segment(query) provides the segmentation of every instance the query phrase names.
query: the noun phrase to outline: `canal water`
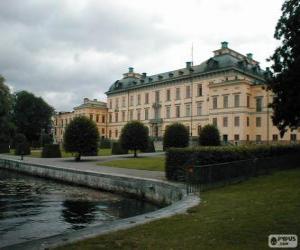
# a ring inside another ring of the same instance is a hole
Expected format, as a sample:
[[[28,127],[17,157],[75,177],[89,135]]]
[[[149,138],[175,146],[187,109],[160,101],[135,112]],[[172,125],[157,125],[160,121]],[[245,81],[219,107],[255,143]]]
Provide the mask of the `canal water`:
[[[87,188],[64,184],[44,179],[29,176],[6,170],[0,169],[0,248],[6,246],[46,237],[95,225],[115,220],[121,218],[125,218],[152,211],[160,208],[152,204],[142,201],[114,194]]]

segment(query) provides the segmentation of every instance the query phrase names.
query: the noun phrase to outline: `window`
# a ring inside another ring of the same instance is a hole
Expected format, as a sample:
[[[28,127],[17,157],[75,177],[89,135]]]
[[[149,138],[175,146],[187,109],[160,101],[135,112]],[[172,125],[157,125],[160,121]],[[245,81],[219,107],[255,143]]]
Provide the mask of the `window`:
[[[213,125],[217,127],[217,118],[213,118]]]
[[[125,107],[126,105],[126,100],[124,95],[122,98],[122,107]]]
[[[261,142],[261,135],[256,135],[256,142]]]
[[[137,111],[137,120],[140,121],[141,119],[141,113],[140,109],[138,110]]]
[[[197,94],[198,96],[202,96],[202,84],[198,84],[197,89]]]
[[[141,96],[142,95],[138,94],[137,99],[137,105],[140,105],[141,103]]]
[[[186,116],[189,117],[191,116],[191,104],[187,104],[185,105],[186,111]]]
[[[118,137],[118,130],[115,130],[115,137]]]
[[[105,115],[102,115],[102,123],[105,123]]]
[[[130,106],[133,106],[134,98],[134,96],[130,96]]]
[[[159,91],[155,91],[155,102],[159,103],[160,101],[160,92]]]
[[[178,106],[180,105],[176,106],[176,118],[179,118],[180,116],[180,106]]]
[[[116,102],[116,107],[114,108],[118,109],[119,107],[119,99],[117,97]]]
[[[240,125],[240,117],[236,116],[238,117],[234,117],[234,125],[235,127],[239,127]]]
[[[180,88],[176,88],[176,100],[180,100]]]
[[[223,98],[223,108],[228,108],[228,95],[224,95]]]
[[[234,96],[234,107],[239,107],[240,105],[240,96],[241,95],[237,94],[235,95]]]
[[[149,109],[145,109],[145,120],[148,120],[149,118]]]
[[[247,116],[246,121],[247,127],[251,126],[250,125],[250,118],[248,117]]]
[[[223,140],[225,143],[228,142],[228,135],[227,134],[223,134]]]
[[[246,141],[249,141],[250,139],[250,137],[247,133],[246,137]]]
[[[96,117],[96,121],[98,124],[99,120],[99,114],[97,114]]]
[[[256,117],[256,127],[261,127],[261,117]]]
[[[125,120],[125,118],[126,114],[125,111],[122,111],[122,122],[126,121]]]
[[[90,114],[90,120],[93,120],[93,114]],[[67,121],[66,122],[67,124]]]
[[[278,135],[277,134],[273,134],[272,139],[274,141],[278,141]]]
[[[191,96],[191,88],[188,84],[188,86],[186,86],[186,98],[190,98]]]
[[[292,142],[296,142],[297,140],[297,135],[295,134],[291,134],[290,137],[290,139]]]
[[[198,131],[198,135],[200,135],[202,128],[201,124],[200,126],[199,124],[197,130]]]
[[[217,96],[216,96],[214,97],[213,98],[213,109],[217,109],[218,104],[217,106],[217,99],[218,101]]]
[[[115,122],[118,122],[118,112],[116,112],[115,115]]]
[[[261,112],[262,110],[262,102],[263,98],[261,97],[257,97],[256,100],[256,110],[257,112]]]
[[[109,137],[110,139],[112,135],[112,131],[110,130],[109,130]]]
[[[145,93],[145,104],[149,104],[149,93]]]
[[[202,114],[202,102],[197,102],[197,116],[201,116]]]
[[[112,109],[112,99],[110,99],[109,104],[109,108]]]
[[[166,106],[166,118],[169,119],[170,119],[171,115],[171,107],[170,106]]]
[[[250,108],[250,97],[251,96],[247,95],[247,107]]]
[[[109,122],[112,123],[112,114],[110,112],[109,117]]]
[[[239,141],[239,134],[235,134],[234,137],[234,141]]]
[[[223,117],[223,127],[228,127],[228,117]]]
[[[170,89],[167,89],[166,96],[166,101],[170,101],[171,99],[171,93]]]
[[[130,117],[130,121],[134,120],[133,119],[133,110],[130,110],[130,114],[129,112]]]

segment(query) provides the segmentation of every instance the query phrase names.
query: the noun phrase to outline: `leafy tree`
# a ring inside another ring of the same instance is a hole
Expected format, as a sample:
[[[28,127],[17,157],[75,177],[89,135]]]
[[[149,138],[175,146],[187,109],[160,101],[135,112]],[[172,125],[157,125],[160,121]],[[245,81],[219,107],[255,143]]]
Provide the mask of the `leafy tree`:
[[[41,147],[45,147],[44,146],[49,144],[53,144],[53,138],[52,134],[42,133],[40,137],[40,141]]]
[[[203,146],[219,146],[220,144],[220,135],[219,131],[217,127],[213,125],[205,125],[202,129],[199,136],[199,144]]]
[[[0,143],[9,143],[11,135],[12,135],[14,126],[11,120],[12,102],[12,96],[9,89],[5,84],[5,80],[0,74]]]
[[[270,105],[274,111],[273,117],[272,117],[274,125],[276,125],[280,131],[282,137],[288,127],[295,129],[300,125],[300,0],[287,0],[283,3],[282,10],[282,15],[278,21],[275,31],[274,37],[281,41],[281,45],[276,49],[274,53],[269,59],[273,63],[272,67],[273,72],[268,81],[268,88],[273,91],[275,95],[272,104]]]
[[[148,132],[148,128],[141,123],[137,121],[133,121],[128,123],[123,127],[120,138],[120,141],[122,148],[129,150],[134,150],[134,157],[137,157],[137,150],[144,150],[147,148],[148,144],[149,137]]]
[[[179,123],[175,123],[169,126],[168,126],[164,134],[163,141],[163,145],[164,149],[166,149],[172,147],[183,148],[188,146],[189,144],[189,133],[187,129],[183,124]]]
[[[15,101],[13,109],[15,123],[17,128],[17,132],[24,134],[31,143],[39,140],[42,131],[49,131],[51,127],[51,118],[53,114],[53,108],[46,103],[41,97],[36,97],[31,93],[24,91],[22,91],[15,94]]]
[[[80,161],[82,155],[97,155],[98,146],[99,140],[99,134],[98,129],[96,123],[92,121],[86,117],[82,116],[73,119],[68,125],[65,130],[63,143],[64,149],[68,152],[76,153],[75,161]]]
[[[24,134],[19,133],[15,135],[14,139],[15,151],[15,155],[30,155],[30,147],[26,137]]]

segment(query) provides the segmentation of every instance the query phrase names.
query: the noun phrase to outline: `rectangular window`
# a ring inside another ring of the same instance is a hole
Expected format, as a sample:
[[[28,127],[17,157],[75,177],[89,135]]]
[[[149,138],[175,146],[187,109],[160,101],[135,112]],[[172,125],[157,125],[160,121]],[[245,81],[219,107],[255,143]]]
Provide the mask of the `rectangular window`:
[[[125,120],[125,118],[126,114],[125,111],[122,111],[122,122],[126,121]]]
[[[250,97],[251,96],[247,95],[247,107],[250,108]]]
[[[155,91],[155,102],[159,103],[160,101],[160,92],[159,91]]]
[[[223,98],[223,108],[228,108],[228,95],[224,95]]]
[[[112,114],[110,112],[109,117],[109,122],[112,123]]]
[[[249,141],[250,139],[250,137],[248,133],[246,136],[246,141]]]
[[[118,112],[116,112],[115,115],[115,122],[118,122]]]
[[[149,104],[149,93],[145,93],[145,104]]]
[[[171,90],[169,89],[167,89],[166,94],[166,101],[170,101],[171,99]]]
[[[112,99],[110,99],[109,104],[109,108],[112,109]]]
[[[213,118],[213,125],[217,127],[217,118]]]
[[[278,141],[278,135],[277,134],[273,134],[272,139],[274,141]]]
[[[213,97],[213,109],[217,109],[218,105],[217,100],[218,102],[217,96]]]
[[[261,117],[256,117],[256,127],[261,127]]]
[[[228,117],[223,117],[223,127],[228,127]]]
[[[236,116],[238,117],[234,117],[234,125],[235,127],[239,127],[240,125],[240,117]]]
[[[256,142],[261,142],[261,135],[256,135]]]
[[[171,118],[171,106],[166,106],[166,118],[169,119]]]
[[[130,96],[130,106],[133,106],[134,104],[133,105],[134,101],[134,96]]]
[[[131,122],[133,119],[133,110],[128,111],[131,113],[129,113],[130,117],[129,116]]]
[[[176,88],[176,100],[180,100],[180,88]]]
[[[180,106],[176,106],[176,118],[179,118],[180,116]]]
[[[247,127],[251,126],[250,125],[250,118],[248,117],[247,116],[246,121]]]
[[[189,117],[191,116],[191,104],[186,104],[185,106],[186,112],[186,116]]]
[[[198,134],[199,135],[200,135],[202,128],[201,124],[200,126],[199,124],[197,128]]]
[[[112,131],[110,130],[109,130],[109,137],[110,139],[112,135]]]
[[[125,96],[123,96],[122,99],[122,107],[125,107],[126,106],[125,102],[126,102]]]
[[[262,110],[262,103],[263,97],[257,97],[256,100],[256,110],[257,112],[261,112]]]
[[[148,120],[149,118],[149,110],[147,109],[145,109],[145,120]]]
[[[137,105],[140,105],[141,103],[141,96],[142,95],[138,94],[137,99]]]
[[[201,116],[202,114],[202,102],[197,102],[197,116]]]
[[[239,134],[235,134],[234,137],[234,141],[239,141]]]
[[[99,120],[99,114],[97,114],[96,117],[96,121],[98,124]]]
[[[186,98],[190,98],[191,96],[191,88],[188,84],[188,86],[186,86]]]
[[[198,96],[202,96],[202,84],[198,84],[197,89],[197,94]]]
[[[137,120],[140,121],[141,119],[141,113],[140,109],[138,110],[137,111]]]
[[[118,130],[115,130],[115,136],[117,139],[118,135]]]
[[[297,140],[297,135],[295,134],[291,134],[290,137],[290,139],[292,142],[296,142]]]
[[[114,108],[118,109],[119,107],[119,100],[120,99],[116,98],[116,107]]]
[[[235,95],[234,96],[234,107],[239,107],[240,105],[240,96],[241,95],[237,94]]]
[[[102,115],[102,123],[105,123],[105,115]]]
[[[90,114],[90,120],[93,120],[93,114]],[[67,121],[66,122],[67,124]]]

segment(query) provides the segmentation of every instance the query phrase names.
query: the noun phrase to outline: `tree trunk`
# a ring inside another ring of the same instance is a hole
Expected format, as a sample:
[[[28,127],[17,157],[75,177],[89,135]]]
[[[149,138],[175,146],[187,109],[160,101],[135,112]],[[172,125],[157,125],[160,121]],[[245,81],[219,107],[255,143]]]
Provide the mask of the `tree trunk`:
[[[137,158],[137,151],[138,150],[134,149],[134,158]]]
[[[79,162],[81,158],[81,154],[79,152],[77,155],[76,153],[75,161]]]

